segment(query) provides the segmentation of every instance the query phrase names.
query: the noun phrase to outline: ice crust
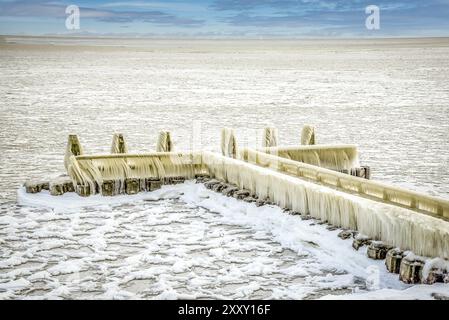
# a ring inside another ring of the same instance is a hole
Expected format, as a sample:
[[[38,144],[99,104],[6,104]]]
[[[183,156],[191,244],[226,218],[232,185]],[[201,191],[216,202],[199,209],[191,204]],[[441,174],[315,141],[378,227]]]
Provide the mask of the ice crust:
[[[105,198],[98,195],[86,199],[70,193],[56,198],[46,194],[26,194],[22,188],[18,192],[19,206],[13,215],[1,215],[2,249],[0,260],[0,298],[32,298],[165,299],[210,298],[250,299],[255,298],[289,299],[393,297],[418,298],[432,298],[449,292],[449,285],[411,286],[400,282],[397,275],[388,274],[382,261],[368,260],[364,249],[352,250],[351,240],[342,240],[337,237],[339,230],[329,231],[315,220],[302,220],[299,216],[290,215],[275,205],[260,207],[207,190],[204,186],[190,181],[184,184],[164,187],[158,191],[131,196]]]

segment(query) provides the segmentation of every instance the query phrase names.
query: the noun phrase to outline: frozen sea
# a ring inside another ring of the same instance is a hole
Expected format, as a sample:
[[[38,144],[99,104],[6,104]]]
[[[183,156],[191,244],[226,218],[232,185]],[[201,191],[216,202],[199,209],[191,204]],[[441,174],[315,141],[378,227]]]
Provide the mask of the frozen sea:
[[[324,226],[289,215],[274,207],[256,209],[213,194],[190,183],[167,190],[173,196],[131,199],[111,203],[106,198],[85,208],[75,198],[54,207],[34,207],[17,204],[17,189],[28,178],[46,178],[64,172],[63,157],[68,133],[77,133],[87,153],[109,152],[113,132],[125,134],[131,151],[154,151],[158,130],[171,130],[176,150],[199,148],[218,150],[220,131],[223,126],[236,128],[240,144],[252,146],[260,144],[261,129],[268,125],[278,127],[282,145],[298,144],[302,125],[316,125],[319,143],[354,143],[359,145],[362,164],[372,166],[374,179],[449,198],[449,39],[416,39],[312,41],[255,40],[251,41],[82,39],[6,37],[0,40],[0,298],[257,298],[302,299],[344,297],[389,297],[430,298],[434,292],[449,291],[447,286],[410,287],[402,284],[381,265],[365,258],[364,253],[351,250],[350,241],[341,240]],[[381,281],[373,284],[373,270],[382,272]]]

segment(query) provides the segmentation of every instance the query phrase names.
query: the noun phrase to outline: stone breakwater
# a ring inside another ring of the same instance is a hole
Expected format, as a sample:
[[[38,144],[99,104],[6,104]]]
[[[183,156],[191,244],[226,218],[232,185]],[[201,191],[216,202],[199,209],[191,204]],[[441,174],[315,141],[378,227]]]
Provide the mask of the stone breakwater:
[[[390,273],[398,274],[400,280],[405,283],[412,284],[418,284],[449,283],[449,263],[442,259],[431,259],[414,255],[411,251],[404,251],[384,243],[380,241],[376,241],[365,236],[354,230],[343,229],[337,236],[344,240],[349,239],[353,239],[352,247],[356,250],[365,248],[369,258],[376,260],[385,260],[385,266]],[[196,182],[204,184],[206,188],[224,195],[230,197],[250,203],[254,203],[258,207],[265,205],[276,205],[267,198],[263,199],[258,197],[250,191],[245,189],[240,189],[235,185],[217,180],[205,175],[196,176]],[[316,220],[316,224],[328,224],[327,230],[336,230],[337,228],[331,225],[326,221],[288,209],[283,210],[289,214],[297,215],[304,220]]]
[[[186,181],[186,177],[167,177],[165,178],[153,178],[139,179],[135,178],[125,179],[124,181],[116,180],[104,180],[101,186],[97,185],[96,188],[96,193],[99,193],[104,196],[115,196],[121,194],[133,195],[142,192],[151,192],[159,189],[164,185],[173,185],[182,183]],[[27,193],[35,194],[45,190],[50,192],[51,196],[59,196],[69,192],[75,192],[77,191],[70,177],[66,175],[62,175],[54,179],[40,181],[27,181],[24,186]],[[89,194],[78,193],[81,196],[88,196]]]

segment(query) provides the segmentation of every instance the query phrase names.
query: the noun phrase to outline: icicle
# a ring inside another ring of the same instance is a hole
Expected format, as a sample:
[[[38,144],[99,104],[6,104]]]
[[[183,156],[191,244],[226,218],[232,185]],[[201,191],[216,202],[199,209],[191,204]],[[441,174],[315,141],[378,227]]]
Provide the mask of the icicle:
[[[64,160],[64,164],[66,169],[67,169],[70,162],[70,158],[71,156],[75,156],[82,155],[83,153],[83,149],[80,143],[77,135],[69,135]]]
[[[316,144],[315,135],[315,129],[314,127],[309,125],[305,125],[302,130],[301,137],[301,144],[304,145],[314,145]]]
[[[157,143],[157,152],[169,152],[173,151],[173,146],[172,144],[170,132],[166,131],[161,131],[163,132],[160,132]]]
[[[235,158],[237,157],[237,144],[235,134],[233,129],[227,128],[223,128],[221,134],[221,150],[223,155],[228,157]]]
[[[91,160],[83,160],[85,161],[78,160],[78,158],[74,156],[71,156],[69,162],[67,172],[71,179],[75,187],[78,186],[89,186],[90,194],[95,194],[96,188],[96,184],[101,185],[103,181],[102,176],[98,168],[93,164]]]
[[[308,214],[339,227],[356,230],[374,239],[426,256],[449,258],[449,222],[434,216],[449,217],[449,201],[390,186],[380,183],[354,177],[311,165],[278,157],[248,149],[242,149],[243,159],[252,159],[257,165],[208,152],[197,154],[156,153],[137,155],[122,154],[91,156],[70,156],[68,163],[68,173],[76,186],[88,186],[92,195],[105,180],[116,180],[118,186],[124,186],[126,179],[160,178],[181,176],[190,179],[206,170],[213,177],[236,185],[242,189],[248,189],[262,199],[267,198],[281,207]],[[433,216],[408,209],[403,206],[429,211]],[[372,200],[366,196],[377,197],[377,201]],[[277,168],[277,171],[261,167]]]
[[[260,150],[260,151],[284,158],[309,164],[333,170],[340,171],[347,170],[349,171],[354,168],[360,167],[357,146],[353,145],[315,145],[313,146],[282,147],[264,148]]]
[[[272,128],[268,127],[264,129],[264,133],[263,137],[262,146],[266,148],[271,147],[276,147],[278,144],[278,132],[276,128]]]
[[[374,239],[383,241],[391,245],[399,247],[404,250],[410,250],[420,255],[449,259],[449,222],[397,206],[369,199],[337,190],[301,179],[270,170],[238,160],[225,157],[209,152],[203,152],[203,161],[212,177],[234,184],[243,189],[247,189],[254,193],[260,198],[268,198],[279,206],[313,216],[336,226],[356,230]],[[340,174],[328,170],[328,174]],[[320,170],[325,169],[308,166]],[[358,179],[350,176],[348,178]]]
[[[183,177],[189,179],[194,178],[196,174],[203,174],[205,171],[201,161],[201,155],[196,153],[187,153],[183,154],[169,153],[154,153],[137,155],[129,154],[122,154],[104,155],[71,157],[68,169],[68,173],[75,185],[90,185],[91,194],[95,194],[96,186],[102,186],[103,182],[111,180],[116,181],[115,185],[124,187],[126,179],[142,179],[154,178],[159,179],[169,177]],[[116,193],[123,193],[122,189]]]
[[[304,163],[298,162],[249,149],[243,149],[240,154],[242,159],[263,167],[274,169],[294,176],[311,180],[318,183],[338,188],[351,193],[355,192],[359,195],[364,196],[373,197],[380,201],[423,211],[429,214],[449,218],[449,201],[394,186],[389,185],[379,182],[356,177],[322,168]]]
[[[111,153],[114,154],[121,154],[128,153],[128,148],[125,140],[123,134],[117,134],[117,133],[113,135],[113,139],[111,149]]]

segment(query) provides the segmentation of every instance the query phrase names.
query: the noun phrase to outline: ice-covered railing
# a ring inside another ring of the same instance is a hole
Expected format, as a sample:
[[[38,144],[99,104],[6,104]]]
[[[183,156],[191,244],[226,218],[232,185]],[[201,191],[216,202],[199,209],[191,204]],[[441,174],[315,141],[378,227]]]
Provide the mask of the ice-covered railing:
[[[271,147],[258,149],[258,151],[278,156],[284,158],[309,164],[337,171],[346,171],[350,172],[351,170],[360,166],[357,145],[306,145],[308,146]]]
[[[301,139],[301,145],[295,146],[278,146],[279,137],[277,128],[269,127],[264,128],[262,138],[262,148],[256,150],[281,157],[337,171],[369,179],[370,177],[370,167],[360,167],[357,145],[347,144],[331,144],[315,145],[315,131],[314,127],[306,125],[302,130]],[[225,128],[222,131],[221,143],[222,155],[234,158],[238,158],[238,153],[237,140],[233,129]]]
[[[335,226],[356,230],[372,238],[406,250],[411,250],[417,254],[427,256],[449,258],[449,223],[438,218],[417,212],[398,206],[361,197],[288,175],[246,162],[209,152],[203,152],[202,161],[212,177],[237,185],[240,189],[248,189],[260,198],[266,198],[283,208],[288,208],[326,221]],[[341,174],[328,170],[260,153],[246,152],[250,156],[256,156],[260,154],[267,166],[276,166],[273,160],[279,159],[278,166],[285,169],[288,164],[289,169],[299,170],[303,176],[313,178],[312,182],[333,179],[340,179],[343,184],[350,181],[356,181],[352,185],[364,187],[362,182],[366,182],[371,185],[370,181]],[[431,199],[440,203],[438,199]],[[444,201],[441,205],[447,205]]]
[[[449,218],[449,201],[435,197],[379,182],[364,179],[337,172],[327,169],[296,161],[287,159],[250,149],[242,149],[239,154],[245,161],[298,177],[307,179],[311,181],[338,188],[342,190],[360,195],[364,195],[379,200],[412,209],[416,209],[426,213],[446,218]]]
[[[154,152],[146,154],[119,154],[89,155],[71,156],[67,167],[67,171],[74,184],[75,188],[79,194],[84,195],[94,194],[100,192],[106,181],[111,182],[118,182],[114,184],[115,188],[125,188],[127,180],[141,184],[145,183],[145,179],[158,179],[174,177],[182,177],[188,179],[194,178],[195,174],[200,174],[204,172],[201,162],[201,153]],[[121,193],[121,189],[115,193]]]
[[[442,217],[449,218],[449,201],[397,187],[392,186],[379,182],[369,181],[323,168],[316,165],[337,169],[353,167],[358,165],[358,155],[356,145],[323,145],[292,147],[277,147],[265,148],[263,152],[250,149],[238,150],[233,131],[225,128],[222,135],[222,151],[227,157],[241,158],[248,162],[323,184],[337,188],[341,190],[412,209],[416,209],[424,212]],[[172,177],[192,178],[197,174],[203,174],[206,170],[202,163],[202,153],[189,153],[159,152],[144,154],[136,154],[120,153],[108,155],[83,155],[83,150],[76,135],[71,135],[68,141],[65,163],[69,175],[77,192],[82,195],[88,195],[101,192],[105,185],[104,181],[108,181],[107,188],[122,188],[113,194],[122,192],[128,181],[128,185],[145,184],[147,179],[158,179]],[[124,152],[128,149],[122,135],[114,135],[112,152]],[[172,145],[169,133],[163,131],[158,142],[163,150],[172,150]],[[268,140],[275,141],[270,136],[275,135],[276,130],[267,130]],[[268,154],[264,152],[273,152],[277,155]],[[306,163],[311,161],[314,165]]]

